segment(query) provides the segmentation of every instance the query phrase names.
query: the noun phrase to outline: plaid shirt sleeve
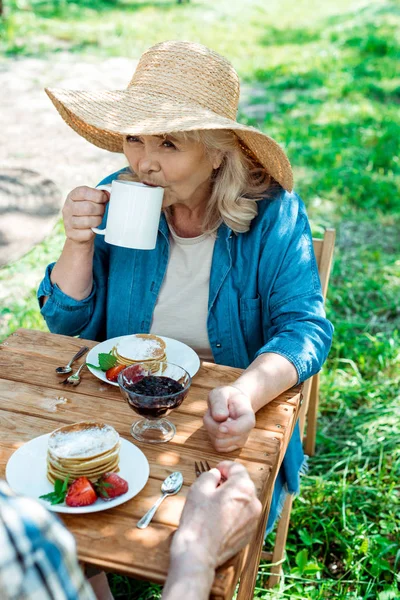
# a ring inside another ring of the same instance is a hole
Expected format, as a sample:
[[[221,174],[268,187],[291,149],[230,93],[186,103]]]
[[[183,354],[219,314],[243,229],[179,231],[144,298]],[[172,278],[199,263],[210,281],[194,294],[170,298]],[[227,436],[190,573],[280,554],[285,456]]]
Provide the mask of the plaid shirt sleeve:
[[[86,582],[78,562],[74,538],[56,517],[38,502],[32,499],[14,495],[4,481],[0,481],[0,580],[1,600],[95,600],[95,595],[90,585]]]

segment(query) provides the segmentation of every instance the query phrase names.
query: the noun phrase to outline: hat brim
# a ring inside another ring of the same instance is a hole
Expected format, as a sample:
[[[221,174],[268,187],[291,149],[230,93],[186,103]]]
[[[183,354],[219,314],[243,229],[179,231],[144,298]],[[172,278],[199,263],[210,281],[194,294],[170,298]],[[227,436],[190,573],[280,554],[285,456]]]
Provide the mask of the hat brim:
[[[287,191],[291,191],[293,187],[293,176],[290,163],[284,151],[275,140],[254,128],[224,117],[197,104],[180,102],[160,93],[150,93],[132,86],[126,90],[94,92],[56,89],[46,89],[47,94],[66,123],[80,135],[96,146],[114,152],[123,152],[123,140],[126,135],[156,135],[181,131],[224,129],[232,129],[273,178]]]

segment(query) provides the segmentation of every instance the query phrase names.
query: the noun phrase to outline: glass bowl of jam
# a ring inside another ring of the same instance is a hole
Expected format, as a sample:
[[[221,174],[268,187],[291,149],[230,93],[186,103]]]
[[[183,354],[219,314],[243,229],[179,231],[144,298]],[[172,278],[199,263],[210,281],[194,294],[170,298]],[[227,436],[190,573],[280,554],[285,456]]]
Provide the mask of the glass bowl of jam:
[[[136,363],[127,367],[118,374],[118,382],[121,393],[127,401],[130,408],[143,418],[136,421],[132,424],[131,433],[136,440],[151,443],[162,443],[171,440],[176,432],[175,426],[166,417],[174,409],[179,407],[188,393],[191,383],[191,377],[185,369],[175,364],[163,361],[148,363]]]

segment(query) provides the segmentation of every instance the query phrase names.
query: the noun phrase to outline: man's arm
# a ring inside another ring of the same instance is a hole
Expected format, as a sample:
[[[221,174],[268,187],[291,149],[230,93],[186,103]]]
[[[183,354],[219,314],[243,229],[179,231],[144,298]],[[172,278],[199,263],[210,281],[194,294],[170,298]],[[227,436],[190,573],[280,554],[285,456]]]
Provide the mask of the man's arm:
[[[261,504],[257,498],[254,485],[250,478],[246,469],[241,464],[225,461],[201,476],[190,489],[181,518],[179,527],[172,540],[170,569],[161,600],[206,600],[209,596],[215,573],[215,569],[234,555],[250,541],[256,528],[261,511]]]
[[[179,600],[184,598],[186,600],[206,600],[208,599],[215,572],[214,568],[197,562],[195,556],[188,554],[184,557],[171,557],[170,567],[167,580],[163,591],[162,600]]]

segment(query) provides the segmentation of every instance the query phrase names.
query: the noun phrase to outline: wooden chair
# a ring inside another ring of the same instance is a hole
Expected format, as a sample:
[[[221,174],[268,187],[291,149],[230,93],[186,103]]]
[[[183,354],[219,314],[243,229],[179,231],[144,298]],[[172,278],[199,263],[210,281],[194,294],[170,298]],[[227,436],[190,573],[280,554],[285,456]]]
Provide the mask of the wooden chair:
[[[316,429],[319,398],[319,373],[304,382],[303,393],[303,400],[299,415],[300,427],[300,432],[303,442],[305,453],[312,457],[315,452]],[[268,589],[274,586],[279,582],[282,565],[284,561],[286,543],[293,500],[293,495],[288,495],[279,521],[277,526],[276,539],[273,552],[261,552],[261,559],[273,563],[268,581]],[[322,239],[313,239],[313,243],[324,300],[326,298],[332,263],[335,240],[335,229],[326,229]],[[305,424],[306,426],[306,436],[304,437]]]

